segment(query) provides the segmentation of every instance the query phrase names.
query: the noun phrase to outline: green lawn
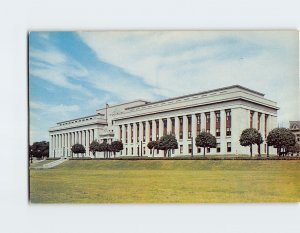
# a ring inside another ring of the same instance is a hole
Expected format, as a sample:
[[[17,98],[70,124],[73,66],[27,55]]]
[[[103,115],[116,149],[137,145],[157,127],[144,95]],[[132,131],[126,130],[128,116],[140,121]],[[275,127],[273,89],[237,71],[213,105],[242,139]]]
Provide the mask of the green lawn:
[[[30,170],[30,198],[32,203],[188,203],[211,202],[295,202],[300,201],[300,161],[261,161],[257,160],[247,161],[208,161],[195,160],[179,161],[124,161],[102,160],[94,161],[68,161],[52,169],[44,170]]]

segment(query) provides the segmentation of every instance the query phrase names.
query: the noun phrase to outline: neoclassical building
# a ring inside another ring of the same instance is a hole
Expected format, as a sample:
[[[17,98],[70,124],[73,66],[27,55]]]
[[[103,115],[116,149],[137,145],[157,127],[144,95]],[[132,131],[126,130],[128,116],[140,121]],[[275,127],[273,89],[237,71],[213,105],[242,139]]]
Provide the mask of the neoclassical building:
[[[153,102],[140,100],[109,106],[96,110],[96,114],[75,119],[60,122],[55,126],[49,129],[50,157],[62,157],[71,156],[71,146],[76,143],[83,144],[86,148],[86,156],[93,156],[89,149],[89,145],[94,139],[101,143],[104,141],[110,142],[114,140],[119,140],[123,142],[124,150],[118,153],[117,156],[152,156],[152,151],[147,148],[147,143],[153,140],[157,140],[166,133],[170,133],[175,134],[178,142],[178,149],[172,151],[172,156],[193,155],[203,155],[203,148],[197,148],[195,144],[195,137],[203,130],[209,132],[215,136],[217,140],[217,148],[207,148],[206,154],[249,154],[249,148],[240,146],[239,139],[242,131],[247,128],[254,128],[260,131],[264,140],[261,151],[263,154],[267,152],[266,139],[268,132],[277,126],[277,110],[279,109],[276,102],[264,98],[264,94],[238,85],[226,87],[212,90]],[[154,156],[163,156],[163,151],[154,151]],[[269,154],[276,153],[274,149],[270,147]],[[102,153],[98,152],[96,157],[103,157]],[[257,150],[256,145],[254,147],[254,154]]]

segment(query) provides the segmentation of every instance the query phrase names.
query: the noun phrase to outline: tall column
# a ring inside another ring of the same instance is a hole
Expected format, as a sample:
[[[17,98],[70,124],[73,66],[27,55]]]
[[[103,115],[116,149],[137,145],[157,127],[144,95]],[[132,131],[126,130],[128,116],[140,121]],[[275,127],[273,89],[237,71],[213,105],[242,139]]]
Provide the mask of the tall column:
[[[161,119],[159,119],[159,140],[161,136],[162,138],[163,134],[163,120]],[[164,152],[160,150],[159,152],[159,156],[164,156]]]
[[[169,116],[167,119],[167,134],[170,134],[171,132],[171,119]]]
[[[202,112],[200,118],[201,116],[201,130],[199,131],[203,132],[201,131],[206,131],[206,117],[205,112]]]
[[[133,155],[136,156],[137,156],[137,144],[138,146],[137,139],[137,127],[136,123],[132,123],[134,124],[129,124],[129,134],[127,134],[131,136],[129,137],[130,147],[128,147],[128,154],[131,155],[132,148],[131,150],[132,147],[133,149]],[[131,143],[131,137],[133,137],[133,143]],[[131,135],[131,133],[132,131],[133,135]]]
[[[254,129],[258,129],[258,112],[255,111],[253,115],[253,127]]]
[[[189,145],[188,138],[188,123],[187,116],[185,115],[181,116],[183,117],[183,141],[182,139],[183,145],[183,155],[188,155],[188,143]]]
[[[53,142],[53,136],[51,135],[49,135],[49,157],[52,157],[53,152],[52,154]]]
[[[145,145],[146,147],[146,154],[147,156],[151,156],[150,154],[150,150],[148,149],[147,144],[148,144],[150,140],[149,136],[149,132],[150,128],[149,121],[146,121],[145,124],[146,133],[145,131],[146,141]]]
[[[122,143],[125,144],[125,126],[123,123],[122,128]]]
[[[226,134],[226,114],[225,110],[221,110],[220,113],[220,119],[221,117],[220,126],[220,152],[221,154],[225,154],[227,153],[227,149]]]
[[[216,136],[216,116],[214,111],[211,111],[210,114],[210,133],[214,136]],[[210,148],[210,153],[212,154],[216,154],[216,148]]]
[[[193,155],[196,155],[197,153],[197,149],[196,145],[195,140],[197,136],[197,121],[196,116],[197,115],[193,114],[191,116],[192,123],[191,127],[192,133],[192,138],[191,142],[193,149]]]

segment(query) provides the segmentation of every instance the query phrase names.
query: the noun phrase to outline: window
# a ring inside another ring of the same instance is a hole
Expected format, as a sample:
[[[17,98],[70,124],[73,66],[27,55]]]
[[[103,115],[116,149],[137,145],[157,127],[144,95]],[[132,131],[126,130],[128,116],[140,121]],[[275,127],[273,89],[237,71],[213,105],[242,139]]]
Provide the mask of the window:
[[[159,150],[157,148],[156,153],[159,154]]]
[[[188,147],[188,153],[191,154],[192,152],[192,144],[189,144]]]
[[[217,128],[216,131],[216,137],[220,137],[220,129]]]
[[[197,147],[197,153],[201,153],[201,147]]]
[[[201,115],[200,114],[196,114],[196,118],[197,124],[196,128],[197,132],[197,136],[200,135],[201,129]]]
[[[128,148],[126,148],[126,155],[128,155]]]
[[[210,149],[211,148],[207,147],[207,153],[210,153]]]
[[[183,118],[181,117],[179,117],[179,139],[183,139]]]
[[[210,131],[210,113],[205,113],[206,119],[206,132],[209,133]]]
[[[261,113],[258,113],[258,122],[257,129],[260,130],[260,125]]]
[[[143,148],[143,155],[147,154],[146,153],[146,150],[144,146]]]
[[[225,110],[226,116],[226,136],[231,136],[231,110]]]
[[[125,125],[125,143],[129,142],[128,141],[128,136],[127,125]],[[127,153],[126,154],[127,156]]]
[[[231,152],[231,142],[227,142],[227,152]]]
[[[133,124],[130,124],[130,132],[131,134],[130,137],[131,135],[130,140],[132,144],[133,142]]]
[[[191,138],[191,134],[192,120],[191,116],[189,116],[191,115],[187,116],[188,122],[188,138],[190,139]]]
[[[171,134],[173,134],[174,136],[175,132],[175,118],[171,118]]]
[[[220,151],[220,143],[217,143],[216,148],[216,152],[219,153],[220,153],[221,149]]]
[[[139,146],[137,146],[137,154],[139,157]]]
[[[139,142],[139,123],[136,123],[137,131],[137,142]]]
[[[180,154],[184,153],[183,152],[183,145],[180,145]]]
[[[250,111],[250,128],[253,128],[253,119],[254,111]]]
[[[159,140],[159,120],[154,121],[156,122],[156,140]]]
[[[149,121],[149,129],[150,127],[149,132],[149,136],[151,142],[152,140],[152,121]]]
[[[145,122],[142,123],[143,127],[143,142],[145,142],[145,135],[146,127]]]

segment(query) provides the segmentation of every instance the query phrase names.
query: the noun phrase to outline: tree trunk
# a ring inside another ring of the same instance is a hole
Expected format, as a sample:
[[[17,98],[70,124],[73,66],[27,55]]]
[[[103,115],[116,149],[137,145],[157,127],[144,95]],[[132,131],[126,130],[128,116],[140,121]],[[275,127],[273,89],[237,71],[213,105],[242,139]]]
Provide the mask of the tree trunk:
[[[261,156],[260,144],[256,144],[258,145],[258,157],[262,157]]]
[[[204,148],[204,158],[205,156],[205,151],[206,147],[202,147]]]
[[[250,146],[250,156],[252,159],[252,143]]]

